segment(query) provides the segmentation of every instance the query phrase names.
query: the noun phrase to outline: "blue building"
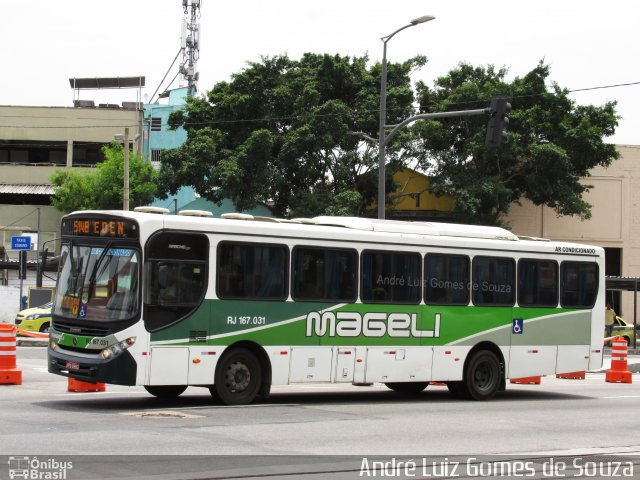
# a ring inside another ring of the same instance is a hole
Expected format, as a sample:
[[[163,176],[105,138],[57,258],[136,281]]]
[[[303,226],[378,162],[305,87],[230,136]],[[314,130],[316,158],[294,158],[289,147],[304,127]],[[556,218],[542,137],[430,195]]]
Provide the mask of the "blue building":
[[[143,147],[143,156],[153,164],[155,169],[159,169],[162,151],[178,147],[186,141],[187,133],[182,127],[172,131],[168,126],[169,117],[173,112],[181,109],[185,104],[189,89],[188,87],[182,87],[165,92],[159,98],[167,98],[169,103],[157,104],[144,104],[144,125],[145,131]],[[199,197],[191,186],[182,186],[177,193],[163,200],[155,199],[151,204],[152,206],[168,208],[172,213],[182,210],[198,209],[211,211],[216,216],[226,213],[238,211],[232,201],[226,199],[220,206]],[[271,211],[265,206],[259,206],[254,209],[245,213],[263,216],[272,216]]]
[[[149,160],[157,170],[160,166],[160,160],[163,150],[177,148],[187,140],[187,132],[182,128],[171,130],[168,124],[170,114],[183,108],[188,92],[188,86],[172,90],[164,94],[159,98],[168,98],[168,103],[144,104],[144,125],[145,131],[143,147],[143,155],[145,159]],[[187,186],[181,188],[176,194],[164,200],[156,199],[151,205],[168,208],[172,211],[183,208],[197,198],[193,187]]]

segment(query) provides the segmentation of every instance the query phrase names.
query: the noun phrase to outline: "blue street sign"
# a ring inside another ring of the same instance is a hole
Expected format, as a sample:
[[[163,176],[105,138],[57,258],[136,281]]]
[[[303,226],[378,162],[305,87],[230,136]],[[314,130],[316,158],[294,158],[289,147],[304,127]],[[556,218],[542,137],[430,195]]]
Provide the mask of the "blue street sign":
[[[12,250],[31,250],[31,236],[12,236]]]
[[[512,329],[512,333],[515,334],[523,334],[523,326],[524,322],[522,318],[515,318],[517,319],[513,319]]]

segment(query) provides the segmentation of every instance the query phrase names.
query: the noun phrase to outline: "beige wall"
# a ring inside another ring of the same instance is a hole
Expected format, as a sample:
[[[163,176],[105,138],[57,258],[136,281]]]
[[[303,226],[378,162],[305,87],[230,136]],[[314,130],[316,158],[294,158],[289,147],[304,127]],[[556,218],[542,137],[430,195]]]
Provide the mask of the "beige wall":
[[[66,167],[47,166],[37,165],[30,165],[0,164],[0,183],[5,184],[49,185],[51,184],[50,178],[55,171],[61,169],[66,169]],[[73,171],[81,174],[95,171],[92,167],[74,167]]]
[[[95,108],[45,107],[10,106],[0,106],[0,116],[4,120],[0,129],[0,140],[66,141],[110,142],[116,134],[124,134],[124,127],[130,127],[130,138],[141,132],[141,112],[134,110]]]
[[[3,120],[0,129],[0,140],[13,141],[58,141],[67,142],[67,168],[72,166],[73,142],[86,142],[107,143],[113,140],[115,135],[123,135],[126,127],[129,127],[129,137],[132,142],[137,133],[141,133],[142,111],[132,109],[8,106],[0,106],[0,116]],[[21,205],[0,205],[0,241],[10,250],[12,236],[27,232],[38,232],[38,210],[40,213],[40,244],[47,240],[58,237],[62,213],[51,206]],[[2,163],[0,167],[0,184],[50,184],[50,177],[58,167],[47,165],[37,165]],[[93,168],[73,167],[77,173],[92,172]],[[35,258],[36,252],[31,252],[29,256]],[[14,253],[10,252],[11,259],[15,257]]]
[[[555,211],[547,207],[537,207],[525,199],[521,205],[514,204],[506,218],[509,227],[516,234],[549,238],[555,240],[564,240],[622,249],[622,276],[640,276],[640,210],[636,207],[640,206],[640,145],[617,145],[622,158],[615,160],[609,168],[596,167],[591,172],[591,177],[585,179],[583,183],[594,186],[583,198],[592,205],[592,218],[585,221],[572,217],[558,217]],[[627,317],[632,321],[633,309],[633,294],[627,293],[623,295],[623,309]]]

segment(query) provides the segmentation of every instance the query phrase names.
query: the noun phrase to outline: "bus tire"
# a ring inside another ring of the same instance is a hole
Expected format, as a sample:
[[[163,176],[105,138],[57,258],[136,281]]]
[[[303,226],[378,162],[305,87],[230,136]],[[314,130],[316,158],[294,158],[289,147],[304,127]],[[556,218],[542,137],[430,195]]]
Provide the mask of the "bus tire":
[[[220,402],[226,405],[243,405],[251,403],[259,393],[261,385],[261,367],[256,357],[250,350],[242,348],[232,350],[224,355],[220,361],[217,367],[214,379],[214,384],[210,391]]]
[[[385,386],[394,391],[399,393],[408,394],[417,394],[421,392],[426,389],[430,382],[393,382],[391,383],[385,383]]]
[[[469,399],[471,398],[468,391],[467,391],[463,381],[452,381],[446,383],[449,391],[454,397],[462,399]]]
[[[152,395],[158,398],[168,399],[169,398],[176,398],[186,390],[187,386],[181,385],[168,385],[166,386],[144,386],[145,390]]]
[[[471,399],[480,401],[492,399],[499,390],[501,383],[501,372],[500,363],[497,357],[493,352],[486,350],[479,350],[473,354],[465,368],[464,378],[460,387],[462,395],[467,395]]]

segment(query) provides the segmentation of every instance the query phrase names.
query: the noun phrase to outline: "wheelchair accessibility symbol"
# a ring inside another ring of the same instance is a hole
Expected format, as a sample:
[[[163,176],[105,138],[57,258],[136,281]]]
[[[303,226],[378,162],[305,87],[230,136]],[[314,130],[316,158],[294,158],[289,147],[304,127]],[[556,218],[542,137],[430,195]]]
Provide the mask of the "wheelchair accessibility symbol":
[[[523,319],[517,318],[519,319],[513,319],[512,332],[514,334],[522,334],[523,332],[523,323],[524,323]]]

